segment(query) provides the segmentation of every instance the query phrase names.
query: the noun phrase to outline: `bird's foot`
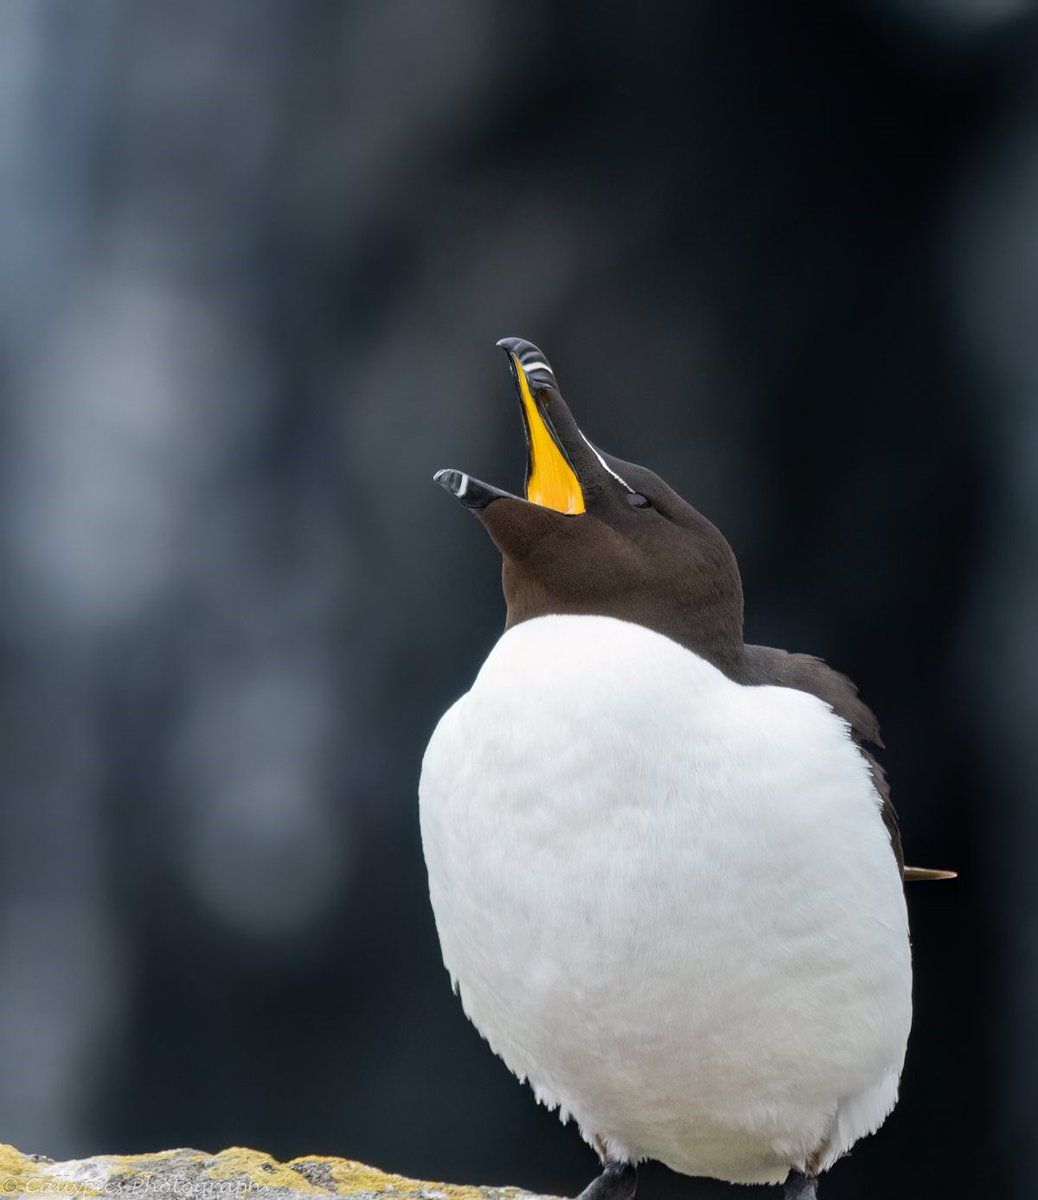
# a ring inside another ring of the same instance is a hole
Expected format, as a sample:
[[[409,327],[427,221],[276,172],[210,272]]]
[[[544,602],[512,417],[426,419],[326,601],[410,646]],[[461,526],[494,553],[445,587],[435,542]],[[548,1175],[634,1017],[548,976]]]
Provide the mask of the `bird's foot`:
[[[602,1173],[581,1192],[576,1200],[634,1200],[637,1187],[637,1169],[631,1164],[611,1161],[604,1164]]]
[[[791,1171],[785,1183],[784,1194],[784,1200],[815,1200],[817,1193],[817,1179],[813,1176],[808,1176],[796,1171]]]

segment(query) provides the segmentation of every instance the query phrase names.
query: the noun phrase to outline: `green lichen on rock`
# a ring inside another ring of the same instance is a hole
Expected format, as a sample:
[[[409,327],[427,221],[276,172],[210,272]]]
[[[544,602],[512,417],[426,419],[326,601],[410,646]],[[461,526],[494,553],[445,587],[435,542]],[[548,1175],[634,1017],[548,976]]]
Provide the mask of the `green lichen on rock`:
[[[415,1180],[386,1173],[352,1160],[320,1156],[304,1156],[283,1164],[265,1153],[243,1148],[231,1148],[215,1154],[183,1149],[131,1156],[104,1156],[58,1162],[40,1155],[24,1155],[13,1147],[0,1144],[0,1200],[26,1198],[111,1196],[129,1200],[242,1200],[290,1200],[294,1197],[346,1196],[361,1200],[521,1200],[529,1195],[517,1189],[470,1186]]]

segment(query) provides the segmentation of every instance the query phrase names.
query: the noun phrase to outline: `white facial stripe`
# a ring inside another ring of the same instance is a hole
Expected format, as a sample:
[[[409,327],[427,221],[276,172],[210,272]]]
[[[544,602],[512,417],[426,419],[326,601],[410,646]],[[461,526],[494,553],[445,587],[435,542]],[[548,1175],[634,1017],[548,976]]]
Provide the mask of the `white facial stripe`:
[[[522,364],[524,371],[528,374],[533,371],[540,369],[545,371],[554,377],[554,373],[548,364],[542,361]]]
[[[579,431],[582,438],[595,455],[601,465],[608,473],[631,493],[635,490],[616,472],[606,463],[602,455],[587,438],[582,431]]]

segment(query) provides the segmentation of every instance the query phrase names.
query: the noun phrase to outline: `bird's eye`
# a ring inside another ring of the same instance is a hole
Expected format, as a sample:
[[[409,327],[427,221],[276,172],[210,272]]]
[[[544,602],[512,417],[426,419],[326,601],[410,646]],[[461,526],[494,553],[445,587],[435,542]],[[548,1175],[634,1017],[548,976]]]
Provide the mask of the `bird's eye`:
[[[632,492],[627,494],[626,498],[628,503],[633,507],[640,508],[647,508],[651,507],[651,503],[643,494]]]

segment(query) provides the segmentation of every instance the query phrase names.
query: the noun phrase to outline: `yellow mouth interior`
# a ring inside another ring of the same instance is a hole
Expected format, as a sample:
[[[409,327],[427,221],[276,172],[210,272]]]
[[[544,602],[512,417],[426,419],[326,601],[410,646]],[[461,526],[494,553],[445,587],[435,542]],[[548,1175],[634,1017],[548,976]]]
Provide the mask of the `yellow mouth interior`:
[[[579,514],[585,511],[583,495],[575,473],[559,449],[544,422],[533,398],[523,369],[516,360],[516,372],[530,443],[530,464],[526,487],[526,497],[528,501],[553,509],[564,514]]]

